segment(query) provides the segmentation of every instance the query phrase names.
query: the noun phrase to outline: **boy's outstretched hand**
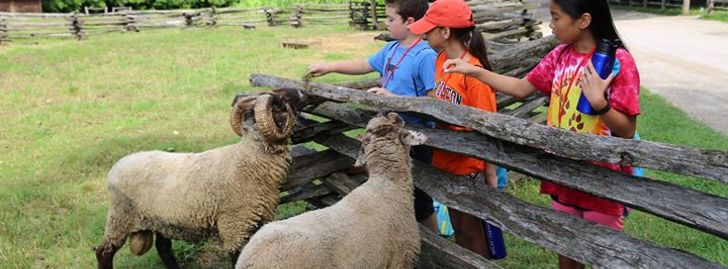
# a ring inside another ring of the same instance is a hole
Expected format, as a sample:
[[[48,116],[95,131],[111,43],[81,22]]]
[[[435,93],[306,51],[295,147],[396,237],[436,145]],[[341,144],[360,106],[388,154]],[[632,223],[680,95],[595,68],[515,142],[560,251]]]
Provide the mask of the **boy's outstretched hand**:
[[[317,63],[309,65],[308,73],[312,75],[314,77],[322,76],[327,74],[331,72],[331,71],[328,64],[324,63]]]
[[[468,76],[474,76],[478,73],[480,68],[469,63],[461,59],[449,59],[443,63],[442,67],[445,73],[461,73]]]
[[[374,87],[369,89],[368,88],[367,92],[385,96],[393,96],[393,94],[388,90],[384,88],[378,87]]]

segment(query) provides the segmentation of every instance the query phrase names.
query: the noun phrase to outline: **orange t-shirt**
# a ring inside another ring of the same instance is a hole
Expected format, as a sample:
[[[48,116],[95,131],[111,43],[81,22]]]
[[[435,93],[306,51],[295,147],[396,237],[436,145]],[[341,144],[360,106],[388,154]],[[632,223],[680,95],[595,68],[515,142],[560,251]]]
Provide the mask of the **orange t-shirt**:
[[[457,73],[445,73],[441,67],[447,59],[446,52],[441,52],[436,61],[436,71],[435,75],[436,85],[435,94],[437,98],[461,105],[475,107],[486,111],[497,112],[495,91],[486,84],[473,77],[467,76]],[[440,169],[455,175],[467,175],[484,171],[486,166],[485,162],[479,159],[470,157],[463,155],[435,149],[433,150],[432,165]],[[443,124],[438,124],[438,128],[447,129],[454,131],[468,131],[468,129],[458,126]],[[479,60],[475,57],[471,56],[467,62],[476,66],[482,66]]]

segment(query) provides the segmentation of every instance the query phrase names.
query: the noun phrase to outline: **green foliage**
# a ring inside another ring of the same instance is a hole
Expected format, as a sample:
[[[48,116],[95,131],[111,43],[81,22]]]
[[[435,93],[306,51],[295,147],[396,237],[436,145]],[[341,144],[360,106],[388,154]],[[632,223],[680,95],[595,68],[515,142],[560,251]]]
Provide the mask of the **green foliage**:
[[[131,7],[136,10],[155,9],[161,10],[166,9],[180,9],[193,8],[216,7],[225,7],[230,6],[238,2],[238,0],[109,0],[105,1],[101,0],[43,0],[42,4],[45,12],[61,12],[82,11],[84,6],[95,7],[113,7],[124,6]]]
[[[293,4],[304,3],[312,4],[310,3],[323,4],[345,4],[350,2],[350,0],[242,0],[235,6],[244,7],[263,7],[267,6],[278,7],[287,7]],[[355,1],[370,1],[368,0],[352,0]],[[383,3],[385,0],[379,0],[377,1]]]
[[[42,0],[42,7],[44,12],[69,12],[73,11],[82,10],[84,6],[95,7],[105,7],[106,3],[102,0]]]
[[[82,11],[84,6],[93,7],[113,7],[126,6],[138,10],[155,9],[159,10],[174,9],[199,8],[210,7],[226,7],[230,6],[250,8],[251,7],[287,7],[292,5],[301,3],[314,4],[347,4],[351,0],[42,0],[43,12],[63,12]],[[380,4],[384,4],[384,0],[376,0]],[[355,1],[370,1],[368,0],[352,0]]]

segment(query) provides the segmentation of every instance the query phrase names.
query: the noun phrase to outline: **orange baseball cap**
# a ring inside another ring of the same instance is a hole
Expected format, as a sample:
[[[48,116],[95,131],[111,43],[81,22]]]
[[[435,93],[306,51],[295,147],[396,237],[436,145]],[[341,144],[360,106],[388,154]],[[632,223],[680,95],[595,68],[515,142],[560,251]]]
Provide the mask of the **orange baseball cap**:
[[[468,28],[474,26],[473,16],[472,11],[466,2],[462,0],[436,0],[429,8],[423,18],[409,25],[408,29],[414,34],[423,34],[428,32],[437,27],[460,28]]]

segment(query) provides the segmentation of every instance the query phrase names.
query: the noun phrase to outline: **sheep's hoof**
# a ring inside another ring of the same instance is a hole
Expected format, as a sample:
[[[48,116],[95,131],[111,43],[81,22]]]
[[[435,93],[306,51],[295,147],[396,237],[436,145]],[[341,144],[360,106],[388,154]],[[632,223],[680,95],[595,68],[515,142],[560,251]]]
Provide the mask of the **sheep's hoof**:
[[[139,256],[144,254],[151,248],[153,241],[153,233],[150,231],[144,230],[146,231],[141,231],[133,233],[132,234],[129,239],[129,246],[130,252],[134,255]]]

